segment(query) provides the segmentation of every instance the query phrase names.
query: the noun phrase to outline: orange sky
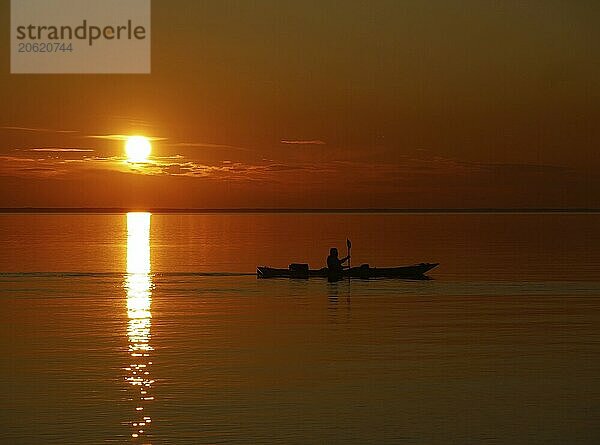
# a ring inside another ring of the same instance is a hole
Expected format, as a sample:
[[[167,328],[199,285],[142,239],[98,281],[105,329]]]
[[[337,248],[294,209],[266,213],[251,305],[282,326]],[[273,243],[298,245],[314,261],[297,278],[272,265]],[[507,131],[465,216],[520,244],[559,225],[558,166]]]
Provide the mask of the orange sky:
[[[600,158],[598,154],[600,103],[600,6],[592,1],[508,3],[473,1],[452,2],[334,1],[281,2],[273,1],[154,1],[152,12],[152,75],[9,75],[8,32],[0,38],[0,51],[8,56],[0,59],[0,206],[5,207],[395,207],[600,207]],[[122,136],[138,133],[153,137],[153,164],[137,168],[125,163]],[[8,26],[9,0],[0,0],[0,16]]]

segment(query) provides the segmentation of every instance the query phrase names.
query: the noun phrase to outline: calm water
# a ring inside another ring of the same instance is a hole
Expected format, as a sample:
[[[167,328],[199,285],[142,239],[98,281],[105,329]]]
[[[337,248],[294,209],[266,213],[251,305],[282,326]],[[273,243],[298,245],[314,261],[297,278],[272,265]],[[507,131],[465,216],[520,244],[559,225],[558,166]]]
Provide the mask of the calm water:
[[[600,444],[600,215],[131,215],[0,215],[0,442],[14,444],[71,443],[209,444],[222,443],[592,444]],[[257,265],[286,266],[290,261],[306,261],[321,267],[330,246],[338,245],[343,253],[346,235],[353,240],[353,264],[398,265],[429,261],[441,262],[428,281],[377,280],[328,283],[323,280],[259,280],[250,275]]]

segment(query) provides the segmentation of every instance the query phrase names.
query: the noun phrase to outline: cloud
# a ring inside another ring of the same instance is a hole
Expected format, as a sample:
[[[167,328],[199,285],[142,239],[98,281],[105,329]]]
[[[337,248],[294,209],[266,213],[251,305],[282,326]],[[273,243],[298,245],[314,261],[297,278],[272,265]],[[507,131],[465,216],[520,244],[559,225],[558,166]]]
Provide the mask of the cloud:
[[[280,172],[287,171],[298,170],[302,170],[303,168],[302,166],[296,165],[275,164],[271,164],[271,165],[264,166],[266,170],[275,172],[280,171]]]
[[[124,141],[134,135],[116,134],[109,134],[105,135],[90,135],[84,136],[87,138],[118,141]],[[148,140],[153,141],[162,141],[167,140],[167,138],[161,137],[153,137],[145,136]]]
[[[298,145],[326,145],[326,142],[325,142],[321,140],[291,140],[283,139],[279,142],[283,144]]]
[[[25,167],[25,168],[18,169],[23,172],[27,172],[50,173],[55,173],[55,169],[51,168],[37,167]]]
[[[151,178],[187,178],[214,184],[229,184],[233,186],[270,187],[274,190],[300,190],[304,193],[323,194],[323,190],[335,194],[353,190],[359,195],[370,197],[375,189],[382,200],[395,197],[400,192],[407,196],[423,194],[441,197],[453,202],[463,196],[484,203],[487,195],[500,196],[508,202],[519,203],[523,186],[545,196],[551,193],[555,184],[578,185],[577,173],[573,170],[546,165],[526,164],[497,164],[470,162],[437,156],[405,156],[397,158],[394,162],[364,162],[345,159],[306,162],[265,159],[253,161],[226,160],[213,163],[180,156],[156,157],[145,163],[129,163],[125,158],[118,156],[99,156],[82,153],[60,153],[55,155],[22,149],[17,155],[0,157],[0,176],[8,176],[33,179],[76,180],[104,174],[115,173],[152,180]],[[165,180],[165,186],[172,183]]]
[[[93,149],[83,148],[72,148],[52,147],[43,147],[41,148],[22,149],[24,150],[34,152],[55,152],[59,153],[64,152],[94,152],[94,150]]]
[[[71,130],[61,130],[42,128],[25,127],[15,126],[0,126],[0,130],[17,131],[35,132],[54,133],[77,133],[77,131]]]
[[[566,167],[543,164],[533,164],[501,163],[489,163],[487,164],[479,164],[482,168],[501,173],[526,174],[554,174],[565,173],[570,170]]]
[[[27,177],[36,176],[41,177],[56,176],[65,173],[64,163],[54,159],[50,160],[44,159],[36,159],[23,157],[9,156],[0,156],[0,175],[5,176]]]
[[[219,144],[200,142],[181,142],[173,144],[169,145],[172,147],[197,148],[206,148],[223,149],[230,150],[247,151],[251,151],[248,149],[243,147],[235,146],[224,144]]]

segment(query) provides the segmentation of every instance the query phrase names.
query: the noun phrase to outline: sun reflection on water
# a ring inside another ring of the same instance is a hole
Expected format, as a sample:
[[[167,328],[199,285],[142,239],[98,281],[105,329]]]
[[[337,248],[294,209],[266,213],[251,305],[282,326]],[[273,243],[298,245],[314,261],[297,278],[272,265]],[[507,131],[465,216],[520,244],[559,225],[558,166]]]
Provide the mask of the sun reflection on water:
[[[150,253],[150,213],[132,213],[127,213],[127,271],[124,284],[127,295],[127,308],[128,320],[127,333],[129,345],[130,363],[125,369],[125,380],[131,385],[132,393],[131,399],[135,405],[135,416],[133,420],[128,422],[131,428],[131,438],[137,438],[147,437],[152,420],[148,412],[148,408],[154,399],[152,395],[152,386],[154,382],[151,377],[151,353],[153,349],[150,344],[151,334],[151,320],[152,284]]]

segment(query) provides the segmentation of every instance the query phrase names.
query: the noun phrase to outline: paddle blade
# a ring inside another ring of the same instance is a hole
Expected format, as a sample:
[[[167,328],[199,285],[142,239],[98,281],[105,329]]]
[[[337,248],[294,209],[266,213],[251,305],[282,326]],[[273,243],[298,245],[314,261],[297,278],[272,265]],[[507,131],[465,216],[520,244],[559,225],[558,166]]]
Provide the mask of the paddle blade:
[[[351,241],[349,240],[351,239],[347,239],[347,248],[350,249],[351,249],[352,245]]]

